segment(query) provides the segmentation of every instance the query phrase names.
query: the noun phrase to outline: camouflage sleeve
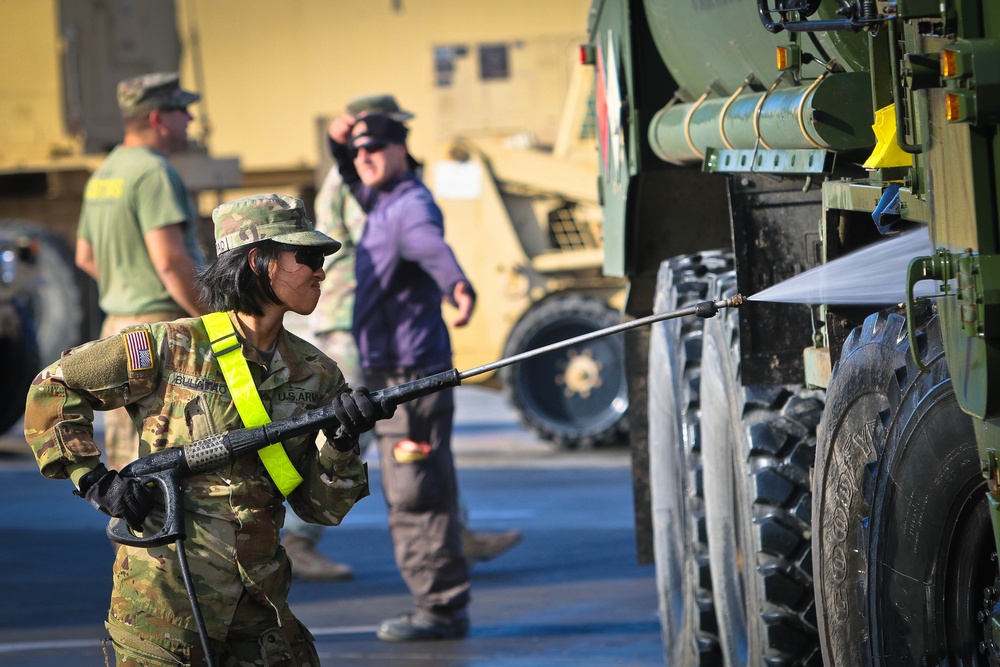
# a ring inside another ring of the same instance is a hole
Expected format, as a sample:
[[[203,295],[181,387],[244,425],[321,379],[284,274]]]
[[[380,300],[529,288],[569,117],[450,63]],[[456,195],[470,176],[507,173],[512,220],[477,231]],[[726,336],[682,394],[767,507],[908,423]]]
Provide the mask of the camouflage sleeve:
[[[315,448],[310,448],[305,461],[299,467],[304,481],[287,499],[297,515],[306,522],[325,525],[338,525],[355,503],[369,494],[367,467],[355,451],[343,452],[337,450],[321,431],[317,436]],[[347,388],[341,373],[337,370],[335,388],[325,396],[323,404],[329,404],[332,398]]]
[[[311,470],[304,477],[304,481],[288,498],[289,503],[300,518],[307,522],[324,525],[338,525],[355,503],[369,494],[367,467],[355,452],[340,452],[328,445],[322,453],[318,454],[311,463]]]
[[[342,242],[342,248],[337,253],[327,256],[324,268],[326,274],[319,303],[310,318],[310,327],[314,333],[321,334],[333,331],[349,331],[352,323],[356,285],[355,267],[356,259],[356,246],[363,230],[366,215],[343,182],[336,169],[331,168],[316,198],[316,228]]]
[[[42,371],[34,380],[27,396],[24,424],[25,437],[34,454],[41,473],[47,477],[58,479],[71,478],[75,483],[99,462],[100,452],[94,441],[94,411],[114,409],[148,394],[143,388],[153,386],[149,379],[157,370],[151,347],[152,340],[148,326],[126,328],[119,334],[66,351],[60,359]],[[137,342],[131,344],[129,334]]]
[[[331,168],[324,180],[315,199],[315,225],[316,229],[342,242],[350,240],[344,221],[344,215],[345,195],[349,197],[349,192],[344,185],[342,178],[336,168]]]

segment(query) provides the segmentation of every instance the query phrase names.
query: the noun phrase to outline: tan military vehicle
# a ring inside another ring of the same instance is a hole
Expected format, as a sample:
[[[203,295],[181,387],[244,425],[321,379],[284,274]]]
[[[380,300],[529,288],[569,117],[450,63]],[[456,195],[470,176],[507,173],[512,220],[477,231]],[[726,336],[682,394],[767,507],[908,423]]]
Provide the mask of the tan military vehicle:
[[[177,16],[170,2],[57,2],[0,0],[0,23],[5,37],[0,40],[0,227],[7,236],[28,239],[36,249],[37,278],[20,291],[35,322],[41,363],[52,362],[62,350],[98,332],[101,316],[96,306],[96,289],[90,279],[75,268],[72,252],[84,185],[88,176],[123,135],[115,94],[116,81],[139,73],[178,69],[182,49],[174,25]],[[237,186],[240,181],[239,160],[210,158],[202,147],[171,157],[193,192]]]

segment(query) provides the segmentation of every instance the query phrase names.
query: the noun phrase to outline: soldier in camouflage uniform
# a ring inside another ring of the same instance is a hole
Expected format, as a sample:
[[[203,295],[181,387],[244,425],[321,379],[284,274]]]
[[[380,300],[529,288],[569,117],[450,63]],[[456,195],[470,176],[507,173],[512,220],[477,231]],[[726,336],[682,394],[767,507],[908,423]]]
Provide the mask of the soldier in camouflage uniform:
[[[296,514],[313,523],[337,525],[355,502],[368,494],[367,472],[358,455],[357,436],[392,413],[391,406],[374,405],[364,389],[349,390],[335,362],[283,328],[284,313],[310,314],[319,298],[323,258],[341,245],[313,228],[299,199],[277,195],[257,195],[219,206],[214,213],[218,258],[198,279],[206,305],[229,315],[264,408],[274,421],[332,402],[342,423],[335,431],[286,439],[282,446],[303,481],[286,496]],[[93,433],[93,412],[124,406],[141,435],[140,456],[244,426],[201,318],[133,326],[116,335],[72,349],[38,375],[28,395],[24,432],[44,476],[72,480],[81,496],[106,513],[123,519],[134,529],[157,532],[165,520],[157,491],[103,466]],[[212,650],[219,666],[318,667],[312,636],[293,615],[286,602],[291,577],[289,561],[279,543],[285,499],[258,456],[246,455],[217,471],[189,476],[182,484],[186,550]],[[205,661],[173,545],[149,548],[120,547],[114,567],[114,586],[107,625],[119,667],[143,665],[202,665]]]

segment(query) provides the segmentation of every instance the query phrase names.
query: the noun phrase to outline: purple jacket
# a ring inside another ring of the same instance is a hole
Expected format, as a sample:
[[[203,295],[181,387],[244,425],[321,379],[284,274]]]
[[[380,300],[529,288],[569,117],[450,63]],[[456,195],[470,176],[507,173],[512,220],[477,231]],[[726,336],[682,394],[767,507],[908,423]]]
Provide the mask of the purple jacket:
[[[344,147],[331,142],[331,148],[345,181],[368,215],[361,238],[356,247],[356,272],[357,282],[352,331],[358,345],[361,366],[367,368],[417,368],[434,371],[452,367],[452,353],[449,335],[440,309],[443,295],[450,299],[456,283],[468,280],[444,238],[443,217],[430,192],[411,170],[381,188],[373,189],[362,184]]]

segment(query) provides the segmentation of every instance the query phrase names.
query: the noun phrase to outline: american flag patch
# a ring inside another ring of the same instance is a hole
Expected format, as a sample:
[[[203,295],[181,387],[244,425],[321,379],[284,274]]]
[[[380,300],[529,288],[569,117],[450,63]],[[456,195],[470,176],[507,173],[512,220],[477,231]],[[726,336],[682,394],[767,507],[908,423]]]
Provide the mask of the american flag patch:
[[[153,365],[148,332],[144,330],[123,333],[128,354],[129,371],[135,371],[152,369]]]

